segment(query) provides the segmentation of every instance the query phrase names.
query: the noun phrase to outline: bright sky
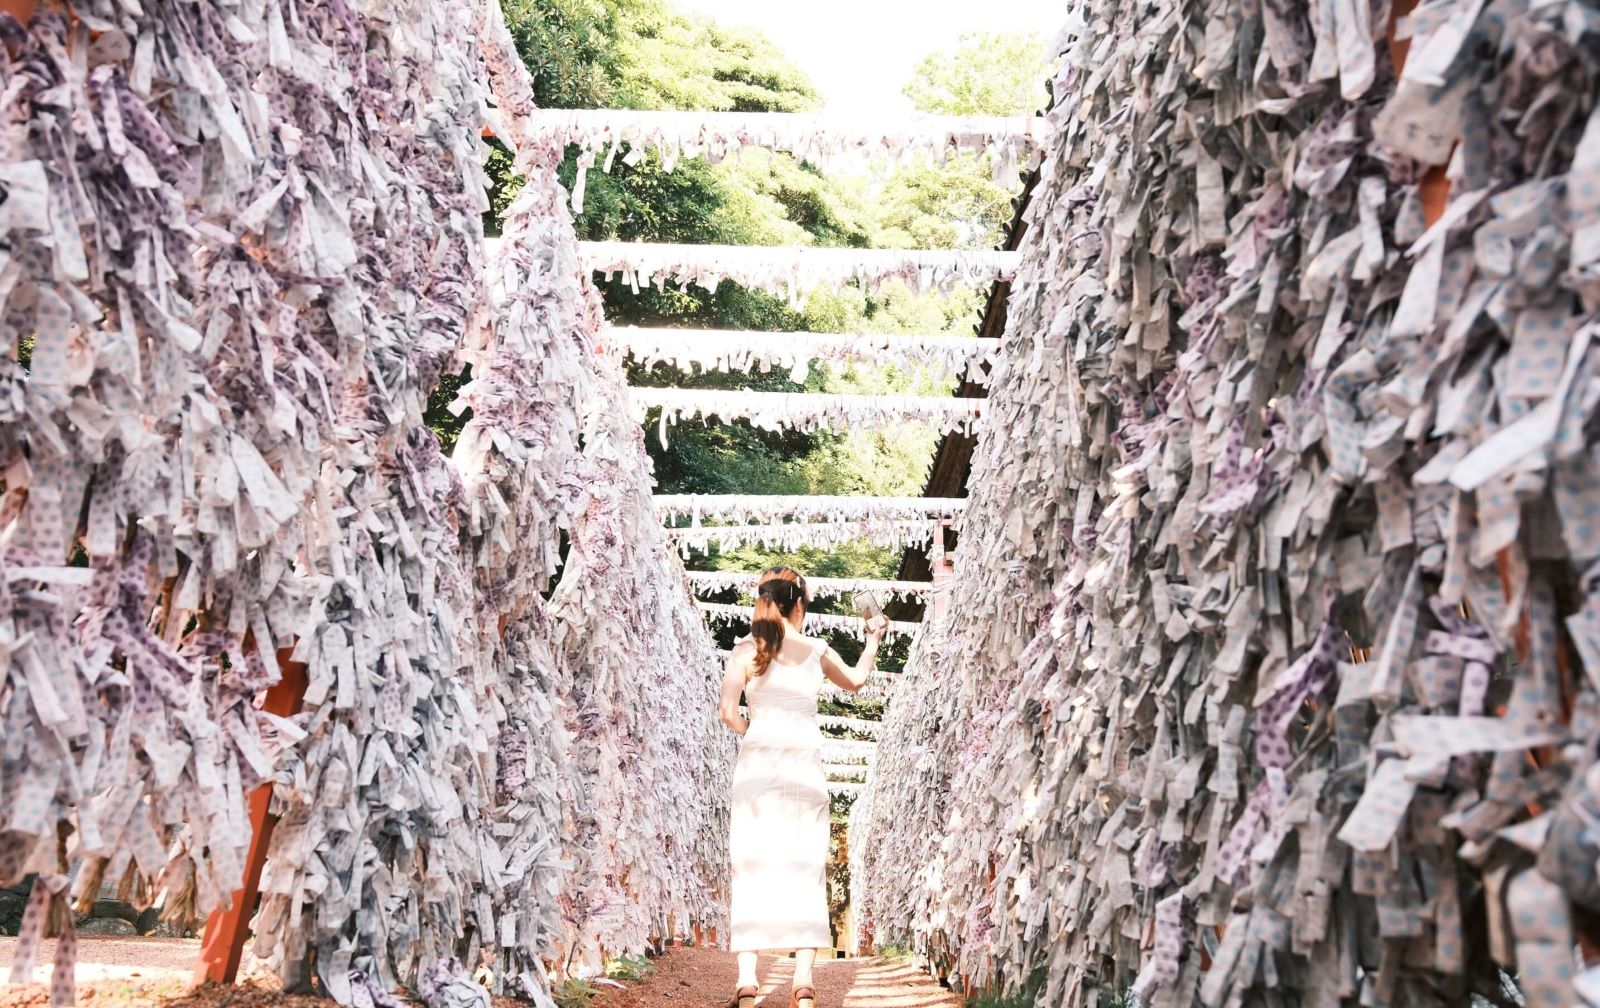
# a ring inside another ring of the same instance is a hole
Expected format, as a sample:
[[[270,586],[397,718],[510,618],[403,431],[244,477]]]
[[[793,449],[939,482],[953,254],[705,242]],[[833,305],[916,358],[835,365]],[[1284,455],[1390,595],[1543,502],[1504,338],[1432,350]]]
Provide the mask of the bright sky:
[[[1053,37],[1066,15],[1063,0],[808,0],[803,4],[782,0],[674,0],[678,7],[708,14],[723,24],[752,26],[764,32],[811,78],[832,112],[909,111],[910,104],[899,92],[920,59],[931,52],[954,47],[963,33],[977,31],[999,32],[1034,31]]]

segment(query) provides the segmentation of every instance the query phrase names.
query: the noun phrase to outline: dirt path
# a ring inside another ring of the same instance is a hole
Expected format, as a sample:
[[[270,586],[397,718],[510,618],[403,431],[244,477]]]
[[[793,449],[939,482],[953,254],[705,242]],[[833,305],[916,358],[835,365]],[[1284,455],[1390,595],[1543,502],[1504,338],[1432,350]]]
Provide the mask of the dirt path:
[[[171,939],[144,937],[104,937],[79,935],[77,939],[78,979],[82,981],[133,976],[160,977],[171,975],[187,978],[193,973],[198,958],[200,942],[196,939]],[[55,940],[44,940],[36,959],[39,976],[48,978],[55,949]],[[0,937],[0,965],[9,970],[17,939]]]
[[[197,940],[119,937],[79,937],[77,981],[80,1005],[104,1008],[328,1008],[332,1002],[316,998],[281,994],[270,979],[257,978],[241,986],[192,989],[191,979],[200,944]],[[653,961],[657,970],[643,982],[597,982],[591,1008],[722,1008],[732,990],[737,970],[733,954],[712,949],[675,947]],[[909,960],[859,959],[819,961],[816,968],[817,1008],[961,1008],[961,999],[916,969]],[[16,939],[0,938],[0,1008],[47,1008],[48,992],[42,982],[16,988],[5,983]],[[759,1008],[788,1008],[794,961],[786,958],[769,958],[762,961]],[[36,980],[47,982],[54,943],[46,941],[39,954]],[[496,997],[495,1008],[513,1008],[519,1003]]]
[[[104,1005],[126,1000],[155,1002],[187,992],[198,956],[199,940],[144,937],[78,936],[77,942],[76,982],[81,1004],[93,1003],[98,995]],[[0,1008],[28,1008],[46,1005],[56,941],[44,940],[35,959],[35,983],[23,987],[0,983]],[[8,979],[17,939],[0,937],[0,981]]]
[[[658,972],[640,983],[623,981],[623,989],[601,986],[591,1008],[722,1008],[732,991],[737,972],[733,954],[711,949],[673,947],[655,961]],[[817,1008],[960,1008],[961,1000],[954,992],[944,989],[906,960],[891,961],[873,957],[818,962],[816,968]],[[761,997],[758,1008],[789,1008],[792,959],[763,959],[760,969]]]
[[[232,987],[207,987],[195,992],[191,981],[199,954],[199,940],[146,937],[107,937],[78,935],[76,975],[78,1004],[87,1008],[221,1008],[329,1008],[332,1003],[323,999],[284,996],[272,983],[258,980]],[[45,940],[36,958],[35,984],[13,986],[7,982],[17,939],[0,937],[0,1008],[47,1008],[55,941]]]

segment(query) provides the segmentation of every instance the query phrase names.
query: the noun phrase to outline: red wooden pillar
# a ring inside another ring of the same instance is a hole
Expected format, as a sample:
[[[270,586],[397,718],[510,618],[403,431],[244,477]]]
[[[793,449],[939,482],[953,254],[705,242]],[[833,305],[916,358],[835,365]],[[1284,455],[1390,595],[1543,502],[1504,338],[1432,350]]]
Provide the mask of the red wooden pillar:
[[[227,984],[235,980],[258,894],[259,884],[276,818],[269,813],[272,786],[269,781],[258,786],[249,797],[249,817],[252,830],[241,887],[233,893],[230,907],[212,912],[208,917],[194,980],[197,984],[212,982]],[[263,711],[288,718],[299,712],[309,681],[305,664],[289,660],[292,649],[284,648],[276,653],[283,674],[281,680],[268,690],[261,705]]]
[[[37,5],[36,0],[0,0],[0,13],[9,14],[15,17],[22,25],[27,26],[35,12]],[[14,56],[18,50],[17,46],[7,44],[6,49]]]
[[[949,595],[955,572],[954,564],[945,548],[945,534],[950,525],[949,521],[940,521],[935,526],[933,540],[929,554],[933,589],[931,609],[931,616],[935,619],[942,617],[949,607]]]
[[[1440,218],[1448,201],[1449,183],[1443,166],[1435,166],[1430,169],[1418,186],[1426,223],[1431,225]],[[1399,19],[1410,14],[1417,4],[1417,0],[1395,0],[1391,8],[1391,19],[1388,34],[1388,46],[1396,78],[1401,74],[1409,51],[1410,39],[1396,39],[1396,25]]]

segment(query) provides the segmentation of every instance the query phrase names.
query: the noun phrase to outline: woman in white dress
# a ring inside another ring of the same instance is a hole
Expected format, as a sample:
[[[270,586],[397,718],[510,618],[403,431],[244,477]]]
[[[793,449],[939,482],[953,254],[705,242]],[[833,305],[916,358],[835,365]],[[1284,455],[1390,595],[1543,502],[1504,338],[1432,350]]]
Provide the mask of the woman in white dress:
[[[738,959],[738,981],[729,1008],[753,1008],[758,991],[758,952],[794,950],[796,961],[790,1008],[816,1008],[812,974],[817,950],[832,947],[825,878],[829,836],[829,800],[820,752],[822,737],[817,724],[817,696],[825,678],[848,691],[860,690],[871,671],[887,622],[878,616],[868,626],[865,649],[855,667],[848,666],[826,641],[801,634],[808,598],[803,577],[788,567],[773,567],[764,573],[758,587],[751,635],[734,648],[727,663],[720,698],[720,718],[743,737],[732,786],[730,851],[732,860],[731,947]],[[746,698],[749,722],[738,712],[741,692]]]

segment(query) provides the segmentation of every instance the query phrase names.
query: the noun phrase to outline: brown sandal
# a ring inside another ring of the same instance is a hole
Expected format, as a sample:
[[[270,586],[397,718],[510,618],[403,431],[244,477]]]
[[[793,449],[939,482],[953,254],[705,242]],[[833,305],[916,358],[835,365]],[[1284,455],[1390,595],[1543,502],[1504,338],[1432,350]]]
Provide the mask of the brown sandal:
[[[755,1008],[756,1001],[758,994],[758,988],[753,986],[738,988],[732,998],[727,1002],[727,1008]]]
[[[815,1008],[815,992],[810,986],[794,988],[792,995],[790,1008]]]

